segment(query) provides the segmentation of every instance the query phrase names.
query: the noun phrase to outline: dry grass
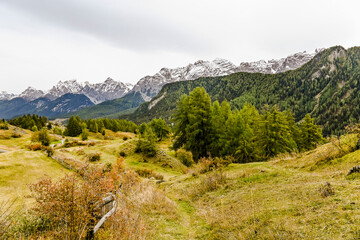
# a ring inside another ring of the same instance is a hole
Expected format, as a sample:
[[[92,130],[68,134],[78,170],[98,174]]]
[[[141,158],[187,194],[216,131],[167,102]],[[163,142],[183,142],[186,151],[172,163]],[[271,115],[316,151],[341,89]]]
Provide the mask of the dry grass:
[[[126,152],[124,163],[126,168],[139,169],[147,169],[164,176],[165,182],[157,184],[147,180],[140,180],[128,170],[124,178],[123,190],[120,195],[118,211],[97,238],[102,239],[312,239],[358,239],[360,235],[360,201],[359,174],[346,176],[349,170],[360,163],[360,150],[353,151],[357,138],[353,135],[348,135],[339,141],[335,140],[303,154],[285,154],[266,162],[239,164],[231,164],[224,168],[222,172],[213,172],[190,174],[184,174],[181,168],[172,167],[170,160],[174,159],[174,152],[169,149],[170,139],[159,143],[164,158],[146,158],[133,152],[135,139],[122,140],[124,136],[111,135],[115,140],[101,140],[94,146],[83,146],[70,148],[61,153],[84,164],[84,155],[94,152],[102,152],[101,161],[95,164],[116,163],[121,151]],[[0,190],[7,196],[23,196],[27,194],[27,184],[35,181],[45,171],[50,175],[55,177],[63,174],[61,167],[40,152],[29,152],[21,148],[28,139],[26,135],[20,139],[0,140],[0,144],[17,151],[0,154]],[[42,169],[37,168],[41,165]]]

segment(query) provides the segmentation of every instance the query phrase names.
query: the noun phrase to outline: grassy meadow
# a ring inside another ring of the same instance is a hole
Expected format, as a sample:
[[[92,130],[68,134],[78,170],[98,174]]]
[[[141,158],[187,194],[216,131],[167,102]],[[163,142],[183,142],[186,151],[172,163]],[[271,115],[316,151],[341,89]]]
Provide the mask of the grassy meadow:
[[[87,164],[96,165],[115,165],[121,155],[124,159],[123,164],[128,171],[148,170],[162,176],[161,181],[151,176],[143,177],[140,183],[127,191],[120,202],[119,209],[132,209],[133,213],[128,213],[131,219],[142,219],[133,223],[129,221],[118,226],[124,236],[128,236],[124,225],[130,230],[135,225],[142,229],[141,239],[360,239],[360,174],[346,175],[352,167],[360,164],[360,150],[354,150],[357,140],[356,135],[348,135],[340,139],[333,139],[311,151],[299,154],[295,153],[280,155],[266,162],[258,162],[242,164],[233,164],[214,170],[202,173],[200,163],[192,167],[185,167],[176,157],[174,151],[170,149],[171,140],[165,140],[158,143],[158,154],[154,157],[147,157],[134,151],[138,137],[131,133],[114,133],[108,130],[105,135],[91,134],[89,140],[75,146],[63,147],[58,137],[54,135],[55,155],[80,167]],[[0,202],[16,198],[18,204],[29,210],[34,202],[28,186],[46,175],[57,179],[72,171],[63,168],[56,160],[49,157],[42,151],[30,151],[25,146],[30,144],[31,131],[21,130],[21,137],[10,137],[15,130],[9,130],[0,130],[0,149],[7,152],[0,153]],[[118,239],[108,227],[103,229],[95,236],[99,239]],[[100,160],[89,163],[87,156],[92,153],[100,153]],[[113,217],[124,218],[125,210]],[[71,138],[70,142],[79,138]]]

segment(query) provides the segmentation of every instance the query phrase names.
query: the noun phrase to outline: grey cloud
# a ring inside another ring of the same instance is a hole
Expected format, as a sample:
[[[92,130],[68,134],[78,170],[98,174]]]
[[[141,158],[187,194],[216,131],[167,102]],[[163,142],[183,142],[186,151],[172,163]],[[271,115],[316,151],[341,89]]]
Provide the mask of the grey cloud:
[[[112,44],[122,47],[137,50],[169,50],[182,51],[201,52],[210,49],[201,38],[192,32],[191,34],[177,26],[166,20],[153,15],[140,9],[138,12],[133,9],[128,8],[126,1],[120,1],[124,6],[117,9],[113,8],[104,1],[82,0],[50,0],[0,0],[0,4],[5,4],[10,7],[21,11],[54,26],[60,26],[66,29],[88,34],[100,39],[108,41]]]

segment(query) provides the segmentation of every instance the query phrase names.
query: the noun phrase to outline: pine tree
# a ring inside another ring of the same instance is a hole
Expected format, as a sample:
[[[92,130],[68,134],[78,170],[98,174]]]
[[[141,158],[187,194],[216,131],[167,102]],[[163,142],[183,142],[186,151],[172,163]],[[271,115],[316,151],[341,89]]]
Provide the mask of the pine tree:
[[[324,141],[324,139],[322,135],[322,131],[320,127],[314,124],[314,119],[309,116],[311,115],[307,114],[306,114],[301,124],[300,125],[300,131],[301,141],[300,146],[301,150],[308,150],[312,149],[316,147],[317,143]]]

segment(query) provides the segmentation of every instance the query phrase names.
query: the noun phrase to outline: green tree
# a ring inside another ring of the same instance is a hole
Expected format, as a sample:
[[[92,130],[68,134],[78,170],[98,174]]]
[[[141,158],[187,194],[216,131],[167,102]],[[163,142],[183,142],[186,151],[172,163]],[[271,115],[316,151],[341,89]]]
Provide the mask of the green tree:
[[[283,113],[279,112],[277,108],[273,107],[271,110],[266,112],[263,117],[262,132],[262,137],[260,141],[261,146],[264,152],[266,158],[275,156],[280,153],[291,151],[294,148],[295,144],[292,138],[292,135]]]
[[[188,98],[184,98],[180,104],[178,110],[180,110],[176,114],[177,123],[178,127],[176,127],[175,134],[176,138],[174,146],[175,150],[184,145],[186,150],[192,151],[193,156],[196,161],[201,157],[207,156],[210,150],[211,136],[212,127],[211,126],[211,100],[209,96],[204,88],[196,87],[190,94]],[[180,130],[180,126],[185,126],[185,130]]]
[[[72,116],[71,116],[67,125],[64,133],[65,135],[75,137],[80,135],[82,131],[82,125],[81,120],[77,115],[76,117]]]
[[[167,138],[169,135],[171,131],[170,127],[169,127],[163,119],[159,118],[160,119],[154,119],[150,122],[150,126],[153,130],[154,133],[159,141],[160,141],[164,138]]]
[[[145,123],[142,123],[139,127],[139,131],[140,135],[143,135],[148,127],[149,126]]]
[[[173,119],[176,124],[174,128],[174,131],[175,141],[172,147],[176,150],[180,149],[183,146],[187,143],[188,135],[187,130],[187,126],[190,124],[189,115],[190,108],[189,103],[189,98],[187,95],[183,95],[178,103],[175,114],[174,115],[174,119]]]
[[[314,119],[309,116],[311,115],[307,114],[306,114],[301,124],[300,125],[300,134],[301,138],[300,143],[300,149],[303,150],[309,150],[315,148],[317,144],[324,141],[324,139],[322,135],[322,131],[320,126],[314,124]]]
[[[83,128],[81,133],[81,137],[82,141],[84,141],[88,139],[89,135],[89,131],[85,128]]]
[[[99,129],[98,130],[98,125],[96,121],[92,119],[90,120],[89,121],[88,127],[90,132],[97,133]]]
[[[43,128],[38,131],[33,133],[31,137],[31,141],[34,142],[39,142],[43,145],[45,146],[49,146],[51,141],[51,139],[48,133],[48,132],[47,128]]]

